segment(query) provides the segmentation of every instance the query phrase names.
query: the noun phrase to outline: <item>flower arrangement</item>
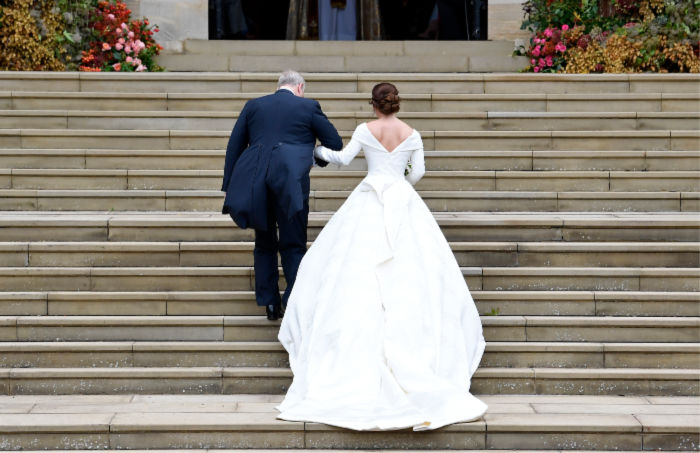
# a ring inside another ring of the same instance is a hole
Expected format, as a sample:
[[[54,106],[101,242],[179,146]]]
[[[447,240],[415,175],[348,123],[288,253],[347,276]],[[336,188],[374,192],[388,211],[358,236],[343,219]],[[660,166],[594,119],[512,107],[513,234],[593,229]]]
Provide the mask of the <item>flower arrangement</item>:
[[[531,64],[528,69],[534,72],[556,72],[560,71],[564,68],[565,64],[564,54],[567,49],[567,36],[570,28],[566,23],[560,27],[547,27],[544,31],[538,32],[531,38],[531,44],[527,54]]]
[[[528,49],[522,48],[515,53],[528,56],[530,64],[524,71],[544,72],[590,73],[595,72],[621,73],[650,71],[657,72],[700,72],[700,0],[528,0],[524,7],[526,18],[521,27],[531,29],[533,33]]]
[[[158,27],[150,25],[148,19],[138,20],[131,20],[131,12],[121,0],[100,1],[92,17],[91,25],[96,37],[90,42],[89,50],[83,52],[80,70],[97,72],[102,71],[130,72],[161,71],[164,70],[155,63],[155,58],[163,48],[153,38],[154,33],[159,31]]]

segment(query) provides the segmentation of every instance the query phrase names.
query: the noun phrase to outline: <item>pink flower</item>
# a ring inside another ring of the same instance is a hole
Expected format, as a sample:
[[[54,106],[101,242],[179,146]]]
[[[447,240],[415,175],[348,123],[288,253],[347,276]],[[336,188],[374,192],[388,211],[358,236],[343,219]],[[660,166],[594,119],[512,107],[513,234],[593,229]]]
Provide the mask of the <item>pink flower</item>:
[[[563,24],[565,25],[561,25],[563,26],[561,27],[562,31],[566,31],[569,30],[569,26],[567,24]]]
[[[123,49],[123,45],[120,43],[116,43],[115,45],[115,49],[119,51],[121,51]]]
[[[125,42],[124,38],[119,38],[118,41],[118,43],[122,44],[126,43]]]
[[[536,60],[534,58],[530,60],[531,64],[534,65],[536,64]]]
[[[544,35],[549,38],[550,37],[552,37],[553,33],[552,29],[548,28],[547,27],[544,31]]]
[[[107,14],[109,15],[107,16],[109,20],[114,20],[115,18],[115,16],[114,15],[110,13],[111,14]]]
[[[538,66],[542,68],[544,68],[546,63],[545,59],[541,58],[540,58],[538,62]]]
[[[128,30],[128,27],[126,23],[122,23],[120,26],[121,28],[126,30],[127,28]]]
[[[146,68],[146,67],[140,64],[135,70],[137,72],[141,72],[145,70]]]
[[[111,46],[107,43],[102,43],[102,50],[105,51],[109,51],[111,48]]]
[[[111,66],[113,67],[115,71],[120,71],[121,69],[121,63],[116,63]]]
[[[129,63],[130,63],[134,60],[133,59],[131,56],[127,56],[126,58],[126,62]]]
[[[142,61],[138,58],[136,58],[133,60],[133,64],[138,66],[142,65]]]
[[[133,31],[129,31],[128,34],[128,38],[133,39],[134,37],[134,33]]]
[[[127,54],[132,52],[131,46],[127,45],[124,50]]]
[[[552,66],[553,64],[553,60],[551,56],[547,56],[545,59],[546,65],[548,66]]]
[[[532,55],[536,57],[540,56],[541,49],[540,46],[536,46],[532,51]]]
[[[566,46],[561,42],[560,42],[556,44],[555,48],[557,51],[562,52],[562,53],[566,51]]]
[[[540,70],[541,69],[537,66],[536,65],[533,69],[535,73],[539,72]]]

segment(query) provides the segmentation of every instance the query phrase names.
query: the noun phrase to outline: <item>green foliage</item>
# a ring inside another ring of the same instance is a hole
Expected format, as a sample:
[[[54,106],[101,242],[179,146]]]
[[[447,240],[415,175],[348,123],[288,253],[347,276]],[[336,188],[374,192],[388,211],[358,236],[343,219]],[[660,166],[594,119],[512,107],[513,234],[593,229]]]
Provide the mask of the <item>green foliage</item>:
[[[90,26],[90,17],[97,5],[98,0],[56,0],[57,5],[62,14],[64,22],[64,30],[57,38],[59,43],[65,50],[65,59],[66,69],[71,70],[77,70],[80,64],[82,56],[82,52],[88,50],[90,41],[93,37],[94,32]]]

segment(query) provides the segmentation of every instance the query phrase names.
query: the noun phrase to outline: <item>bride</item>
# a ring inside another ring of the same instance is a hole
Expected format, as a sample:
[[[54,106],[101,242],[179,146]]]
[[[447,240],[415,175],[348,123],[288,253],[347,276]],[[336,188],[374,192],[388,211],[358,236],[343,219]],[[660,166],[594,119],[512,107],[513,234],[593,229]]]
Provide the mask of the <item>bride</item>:
[[[338,152],[317,146],[315,156],[333,163],[346,166],[363,149],[369,170],[367,175],[320,233],[301,263],[278,338],[288,352],[294,379],[284,400],[278,407],[279,418],[292,421],[310,421],[358,430],[412,428],[417,431],[435,429],[449,424],[479,419],[488,407],[469,393],[470,380],[480,361],[485,347],[480,319],[460,269],[443,234],[426,205],[412,187],[425,174],[423,146],[420,134],[395,117],[400,101],[396,87],[389,83],[379,83],[372,91],[372,103],[378,119],[358,126],[346,148]]]

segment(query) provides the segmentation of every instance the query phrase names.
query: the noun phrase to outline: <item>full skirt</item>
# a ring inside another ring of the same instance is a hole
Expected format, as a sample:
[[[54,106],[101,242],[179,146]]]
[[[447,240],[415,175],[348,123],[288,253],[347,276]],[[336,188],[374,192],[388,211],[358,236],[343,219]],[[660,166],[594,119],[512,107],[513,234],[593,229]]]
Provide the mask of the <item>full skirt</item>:
[[[292,421],[310,421],[358,430],[412,428],[416,430],[435,429],[449,424],[479,419],[488,407],[469,393],[470,380],[480,361],[485,347],[480,320],[462,273],[446,240],[428,208],[409,183],[403,180],[393,181],[368,177],[354,191],[321,232],[301,263],[278,338],[288,352],[294,379],[285,399],[279,406],[279,418]]]

